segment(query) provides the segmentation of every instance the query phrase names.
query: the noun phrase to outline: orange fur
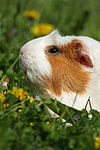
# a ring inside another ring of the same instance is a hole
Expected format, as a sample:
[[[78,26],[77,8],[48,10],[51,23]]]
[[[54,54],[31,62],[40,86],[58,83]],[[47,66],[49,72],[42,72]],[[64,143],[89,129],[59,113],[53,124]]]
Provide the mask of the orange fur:
[[[60,96],[62,93],[62,91],[69,92],[75,92],[79,91],[79,94],[81,94],[86,90],[86,86],[89,81],[89,78],[90,72],[85,71],[82,69],[82,65],[80,64],[79,59],[80,59],[75,52],[76,47],[76,42],[79,42],[80,44],[80,41],[76,40],[71,41],[73,42],[66,44],[68,45],[62,45],[62,47],[57,47],[60,51],[61,53],[57,55],[54,55],[46,53],[48,61],[50,62],[52,69],[52,76],[50,80],[48,77],[43,77],[44,86],[49,90],[55,95]],[[45,53],[50,47],[54,47],[54,46],[54,45],[47,47],[46,46]],[[82,45],[82,49],[84,48],[83,44],[81,43]],[[56,48],[56,45],[55,46]]]

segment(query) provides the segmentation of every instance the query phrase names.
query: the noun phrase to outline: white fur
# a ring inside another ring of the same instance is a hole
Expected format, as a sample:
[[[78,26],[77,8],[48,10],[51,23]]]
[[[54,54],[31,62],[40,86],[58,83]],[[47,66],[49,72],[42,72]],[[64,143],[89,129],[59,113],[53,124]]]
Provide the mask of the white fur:
[[[46,74],[50,79],[52,75],[52,69],[50,63],[47,61],[45,52],[45,48],[46,46],[55,45],[59,46],[63,44],[66,44],[70,42],[74,39],[77,39],[83,42],[88,48],[86,52],[89,56],[92,61],[93,65],[93,68],[91,68],[83,66],[83,69],[92,72],[89,83],[88,84],[85,93],[81,95],[77,95],[77,97],[75,102],[74,104],[74,98],[75,100],[76,93],[72,92],[70,93],[62,92],[62,94],[60,97],[56,97],[47,89],[44,90],[49,94],[51,98],[57,98],[57,100],[69,106],[72,106],[80,110],[84,108],[89,97],[93,108],[99,111],[100,111],[100,43],[97,41],[91,38],[83,36],[66,36],[64,37],[59,34],[57,30],[54,31],[48,35],[37,39],[32,40],[24,45],[21,50],[20,53],[21,53],[20,60],[20,65],[21,69],[27,72],[27,76],[31,83],[32,91],[36,86],[35,98],[38,99],[40,98],[42,86],[41,76],[45,76]]]
[[[27,75],[29,79],[33,82],[36,81],[34,82],[38,82],[38,78],[39,80],[41,75],[45,76],[43,75],[47,74],[45,75],[50,76],[51,71],[51,67],[49,62],[47,60],[45,56],[44,47],[45,40],[43,37],[42,40],[41,39],[39,44],[38,41],[40,39],[37,39],[30,41],[23,46],[20,51],[21,55],[23,52],[23,54],[20,58],[20,65],[21,69],[25,71],[25,70],[27,71]],[[51,43],[47,43],[47,45],[49,44]]]

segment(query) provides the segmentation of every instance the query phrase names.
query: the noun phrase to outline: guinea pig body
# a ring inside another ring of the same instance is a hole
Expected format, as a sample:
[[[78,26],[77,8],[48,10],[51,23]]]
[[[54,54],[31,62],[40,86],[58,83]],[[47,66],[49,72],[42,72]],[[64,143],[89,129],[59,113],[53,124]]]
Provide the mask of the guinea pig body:
[[[30,84],[32,90],[32,92],[36,86],[36,89],[34,95],[35,99],[39,100],[41,95],[41,90],[42,92],[44,97],[47,98],[55,98],[62,103],[67,105],[68,106],[73,107],[79,110],[84,109],[86,105],[88,98],[90,97],[91,104],[93,109],[100,111],[100,43],[97,41],[91,38],[83,36],[65,36],[65,37],[60,35],[57,30],[56,30],[49,34],[49,35],[32,40],[25,44],[20,51],[20,67],[25,73]]]

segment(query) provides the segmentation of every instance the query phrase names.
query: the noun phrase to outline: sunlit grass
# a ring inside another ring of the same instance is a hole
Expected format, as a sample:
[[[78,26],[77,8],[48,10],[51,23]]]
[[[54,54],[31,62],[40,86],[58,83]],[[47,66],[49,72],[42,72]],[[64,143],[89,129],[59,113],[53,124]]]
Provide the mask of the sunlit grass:
[[[27,10],[23,12],[23,16],[35,19],[38,19],[39,17],[39,13],[38,12],[34,10],[30,10],[30,11]]]
[[[54,26],[50,24],[42,23],[43,24],[36,25],[36,26],[31,28],[30,31],[32,33],[36,35],[37,36],[43,35],[47,35],[48,34],[54,30]]]

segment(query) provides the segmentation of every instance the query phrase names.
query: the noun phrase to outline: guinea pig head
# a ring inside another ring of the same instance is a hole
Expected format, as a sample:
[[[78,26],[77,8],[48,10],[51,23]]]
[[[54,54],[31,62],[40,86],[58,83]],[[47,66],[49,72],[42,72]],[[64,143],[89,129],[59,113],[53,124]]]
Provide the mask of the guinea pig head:
[[[88,46],[84,43],[84,40],[82,40],[82,37],[72,36],[65,36],[65,37],[60,35],[57,30],[56,30],[49,34],[49,35],[32,40],[25,44],[20,51],[20,67],[25,73],[28,79],[31,83],[31,88],[35,87],[36,86],[38,92],[35,93],[35,96],[39,95],[40,97],[40,91],[42,90],[44,97],[62,99],[62,95],[64,92],[68,94],[71,93],[75,93],[78,91],[79,95],[81,95],[85,93],[87,88],[87,86],[90,80],[91,71],[90,71],[93,67],[93,63],[90,57],[89,50]]]

